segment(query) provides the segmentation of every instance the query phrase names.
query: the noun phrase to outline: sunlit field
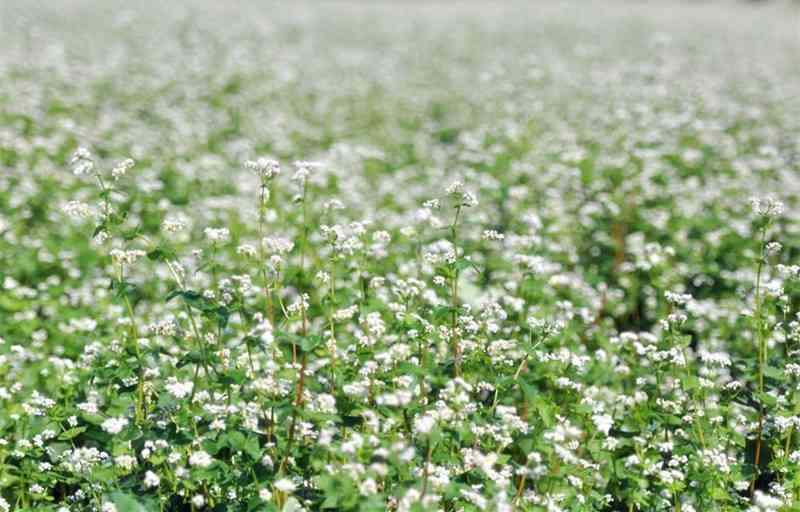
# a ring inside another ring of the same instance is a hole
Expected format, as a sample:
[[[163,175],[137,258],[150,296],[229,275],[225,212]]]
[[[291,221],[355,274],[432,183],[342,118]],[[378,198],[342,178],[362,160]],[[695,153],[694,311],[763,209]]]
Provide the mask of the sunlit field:
[[[335,511],[377,512],[798,511],[800,505],[800,4],[789,2],[327,2],[313,3],[0,0],[0,512]]]

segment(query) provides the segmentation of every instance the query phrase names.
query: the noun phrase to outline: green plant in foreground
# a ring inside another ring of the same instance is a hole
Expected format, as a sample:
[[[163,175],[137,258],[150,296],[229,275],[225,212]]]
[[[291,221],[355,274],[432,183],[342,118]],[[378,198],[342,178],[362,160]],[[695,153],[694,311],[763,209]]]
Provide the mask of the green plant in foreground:
[[[22,9],[0,0],[0,442],[0,512],[316,511],[377,512],[791,511],[800,507],[800,316],[797,140],[800,91],[793,12],[778,2],[760,6],[677,5],[668,9],[626,3],[535,5],[289,5],[267,10],[261,3],[105,6],[52,2]]]

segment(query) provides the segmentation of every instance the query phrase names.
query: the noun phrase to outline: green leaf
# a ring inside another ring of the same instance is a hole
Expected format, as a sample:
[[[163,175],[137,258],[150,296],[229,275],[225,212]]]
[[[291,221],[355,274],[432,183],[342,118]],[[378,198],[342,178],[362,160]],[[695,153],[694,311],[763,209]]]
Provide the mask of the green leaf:
[[[556,412],[554,405],[549,403],[546,399],[542,397],[534,387],[523,383],[522,386],[524,392],[531,402],[531,404],[537,411],[543,423],[546,427],[550,427],[554,425]]]
[[[231,369],[222,374],[219,379],[221,384],[226,385],[241,385],[247,380],[247,376],[245,370],[235,369]]]
[[[188,306],[201,312],[204,317],[216,322],[220,329],[224,329],[228,324],[231,312],[227,307],[218,304],[213,300],[194,290],[174,290],[166,295],[165,302],[168,302],[177,297],[181,297]]]
[[[786,373],[780,369],[773,366],[766,366],[764,369],[764,375],[769,378],[778,381],[782,381],[786,379]]]
[[[199,350],[195,350],[188,353],[177,362],[176,367],[181,368],[189,364],[193,364],[212,363],[215,359],[212,355],[207,355],[203,352]]]
[[[249,455],[253,460],[259,461],[262,455],[262,451],[257,437],[249,435],[243,447],[243,451]]]
[[[177,290],[173,290],[166,295],[164,301],[165,299],[165,303],[170,301],[176,297],[180,296],[183,292],[179,289],[175,289]]]
[[[320,346],[322,342],[321,336],[317,335],[308,335],[301,340],[299,347],[305,352],[310,352]]]
[[[151,260],[156,261],[165,261],[177,259],[175,252],[168,248],[160,246],[147,253],[147,257]]]
[[[58,437],[58,439],[63,441],[72,439],[76,437],[87,430],[87,427],[83,426],[75,427],[67,430],[61,433]]]
[[[117,512],[148,512],[147,508],[142,504],[132,495],[120,492],[115,492],[110,495],[111,500],[117,508]]]
[[[233,431],[226,434],[225,438],[229,447],[235,451],[243,451],[245,444],[246,440],[245,435],[238,431]]]
[[[299,346],[302,342],[302,338],[299,334],[288,332],[280,331],[275,334],[275,337],[279,342],[292,345]]]
[[[431,447],[435,447],[442,438],[443,434],[442,429],[436,426],[430,430],[429,441]]]
[[[137,238],[142,234],[142,230],[141,226],[136,226],[138,227],[123,232],[121,235],[124,240],[128,241],[133,240]]]
[[[775,407],[777,404],[777,398],[772,395],[765,392],[756,392],[753,396],[761,403],[769,407]]]
[[[220,329],[224,329],[228,324],[230,316],[230,312],[227,308],[223,306],[219,306],[214,310],[212,315],[216,320],[217,324]]]
[[[476,272],[481,273],[481,269],[472,261],[468,259],[464,258],[459,258],[455,263],[455,268],[459,271],[469,268],[473,268]]]
[[[106,230],[106,223],[102,223],[102,224],[97,225],[92,234],[92,238],[93,238],[103,231]]]
[[[119,299],[126,298],[135,306],[143,297],[144,295],[137,284],[127,281],[121,281],[116,279],[112,279],[110,285],[110,289],[115,292],[115,297]]]
[[[287,501],[282,509],[282,512],[300,512],[303,508],[296,498],[290,497]]]

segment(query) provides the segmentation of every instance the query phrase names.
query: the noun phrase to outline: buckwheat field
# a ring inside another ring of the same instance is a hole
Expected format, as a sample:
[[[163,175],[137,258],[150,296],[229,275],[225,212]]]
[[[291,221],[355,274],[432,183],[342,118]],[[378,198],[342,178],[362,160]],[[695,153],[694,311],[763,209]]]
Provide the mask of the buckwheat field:
[[[0,512],[319,511],[608,511],[800,511],[800,5],[790,2],[338,2],[334,3],[2,1],[0,14]]]

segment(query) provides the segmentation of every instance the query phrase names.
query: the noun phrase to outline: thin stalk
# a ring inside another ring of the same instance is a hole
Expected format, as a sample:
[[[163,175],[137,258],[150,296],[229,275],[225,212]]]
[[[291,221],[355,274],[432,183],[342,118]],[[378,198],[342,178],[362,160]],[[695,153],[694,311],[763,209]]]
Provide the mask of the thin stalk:
[[[296,387],[296,393],[287,442],[286,452],[279,468],[279,474],[283,471],[290,455],[293,442],[297,419],[298,411],[302,405],[305,377],[307,365],[307,351],[303,351],[302,355],[301,366]],[[304,279],[305,277],[305,269],[306,251],[308,239],[307,206],[308,183],[306,178],[303,183],[302,208],[303,230],[303,235],[301,249],[301,256],[300,269]],[[304,339],[307,335],[308,327],[308,318],[301,286],[300,300],[302,321],[301,330],[301,334]],[[293,355],[293,363],[296,363],[297,351],[294,343],[292,347]]]
[[[461,374],[461,349],[457,329],[458,316],[459,294],[458,283],[460,271],[456,263],[451,285],[451,300],[452,316],[451,320],[452,338],[452,349],[454,361],[454,375],[457,379]],[[451,228],[451,240],[457,264],[458,260],[458,224],[461,212],[462,206],[460,205],[456,207],[456,213]]]
[[[123,290],[122,296],[130,319],[130,330],[131,342],[134,348],[138,366],[137,377],[137,398],[135,404],[135,410],[136,420],[138,424],[142,424],[145,418],[146,404],[146,399],[144,391],[144,375],[143,360],[138,340],[138,330],[133,308],[127,295]],[[124,265],[119,264],[119,279],[120,285],[124,280]]]
[[[203,353],[203,358],[202,365],[206,378],[210,376],[208,367],[207,356],[208,354],[206,345],[200,334],[193,312],[184,298],[183,301],[184,307],[190,320],[190,324],[198,347]],[[183,292],[186,289],[184,284],[170,262],[167,261],[168,268],[179,287]],[[196,366],[193,381],[193,385],[189,400],[189,403],[191,403],[195,395],[198,385],[199,370]]]
[[[274,309],[272,297],[272,290],[271,285],[268,281],[266,270],[266,255],[264,251],[263,242],[265,220],[266,210],[266,206],[270,192],[266,182],[262,182],[260,190],[259,205],[259,217],[258,224],[260,269],[266,302],[266,314],[271,323],[274,327]]]
[[[764,226],[761,231],[760,246],[756,277],[755,296],[755,305],[754,318],[756,325],[756,330],[758,345],[758,389],[760,394],[764,394],[764,373],[767,354],[766,339],[763,327],[762,309],[763,305],[761,297],[761,284],[764,261],[764,254],[767,226]],[[759,471],[761,455],[764,417],[765,412],[763,404],[759,399],[759,412],[757,436],[754,460],[754,473],[750,487],[750,493],[751,497],[754,495],[756,482]]]
[[[333,313],[335,306],[335,273],[334,275],[335,265],[331,262],[330,277],[328,317],[330,336],[329,344],[331,360],[331,392],[335,394],[336,386],[336,359],[337,355],[336,350],[335,324],[333,318]]]
[[[275,326],[274,310],[272,294],[272,286],[268,279],[266,269],[266,257],[263,240],[267,203],[270,196],[270,192],[267,181],[262,177],[259,198],[258,241],[259,253],[259,270],[262,280],[262,284],[266,301],[266,314],[272,328]],[[266,411],[262,411],[263,420],[267,429],[267,436],[268,442],[271,442],[272,419],[267,417]],[[247,350],[249,365],[252,374],[255,378],[256,372],[250,343],[247,343]],[[262,398],[260,392],[256,389],[256,395]],[[275,358],[275,349],[273,345],[273,361]]]
[[[423,478],[421,494],[421,498],[424,498],[427,492],[431,459],[432,455],[433,445],[428,439],[425,465],[423,471]]]

